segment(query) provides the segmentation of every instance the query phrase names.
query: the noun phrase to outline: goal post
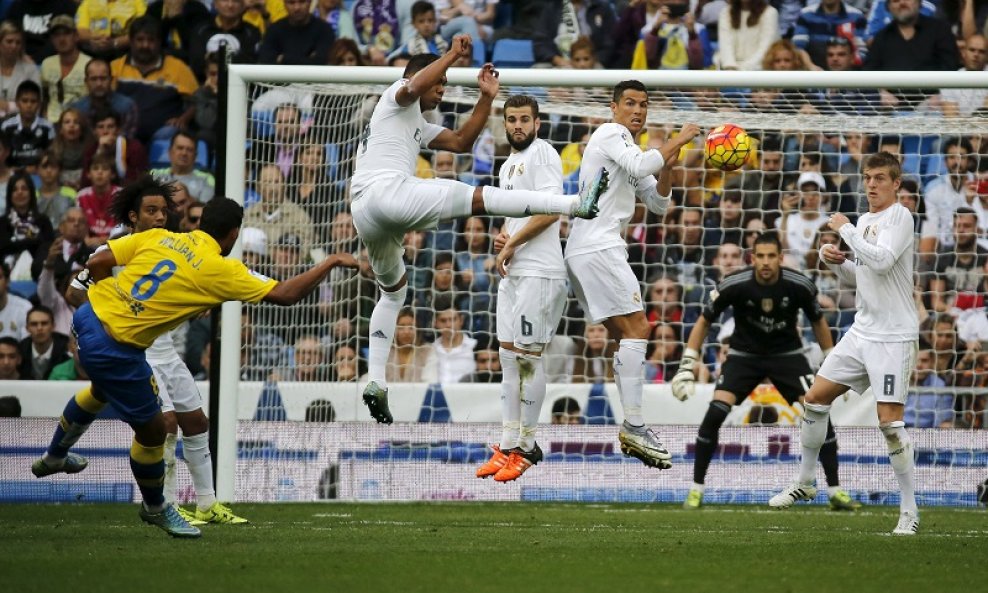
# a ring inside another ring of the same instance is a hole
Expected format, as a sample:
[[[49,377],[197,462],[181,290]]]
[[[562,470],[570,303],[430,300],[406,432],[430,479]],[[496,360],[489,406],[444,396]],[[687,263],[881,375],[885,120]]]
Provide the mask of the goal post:
[[[544,119],[556,122],[580,117],[609,118],[609,89],[622,80],[640,79],[650,91],[649,127],[673,132],[686,121],[696,122],[705,130],[729,121],[757,133],[801,133],[849,132],[942,138],[988,132],[988,118],[976,115],[948,119],[932,113],[857,115],[818,109],[816,113],[787,109],[764,110],[725,99],[707,110],[697,89],[988,89],[988,72],[840,72],[646,71],[528,69],[500,71],[501,92],[496,106],[510,93],[530,91],[539,98]],[[360,464],[379,455],[392,455],[398,464],[416,463],[415,444],[442,440],[444,450],[432,453],[457,457],[456,442],[491,442],[499,431],[497,385],[432,389],[426,384],[397,385],[390,400],[400,423],[413,423],[441,409],[450,424],[406,424],[398,434],[371,423],[360,402],[360,382],[333,380],[310,384],[279,381],[280,418],[293,422],[304,420],[307,401],[329,399],[339,422],[331,429],[299,424],[297,440],[306,444],[323,435],[332,443],[315,455],[339,456],[339,464],[349,463],[350,486],[339,486],[353,499],[426,497],[407,483],[373,479],[373,470],[395,475],[400,469]],[[352,170],[353,155],[345,149],[354,144],[373,97],[402,76],[400,68],[267,66],[234,64],[229,66],[226,147],[226,193],[241,204],[249,193],[248,174],[257,175],[260,162],[249,162],[244,149],[256,142],[256,129],[275,126],[270,113],[286,96],[302,110],[302,128],[320,131],[320,143],[341,148],[333,175],[343,175]],[[213,420],[217,436],[217,496],[222,500],[255,499],[238,480],[252,472],[244,469],[237,443],[247,434],[259,434],[264,442],[278,442],[296,429],[257,419],[249,410],[265,406],[265,379],[245,380],[241,336],[241,304],[228,302],[222,309],[220,389],[220,417]],[[646,391],[646,419],[684,425],[668,440],[684,451],[692,440],[713,385],[702,387],[700,399],[677,409],[665,385],[655,384]],[[454,107],[444,114],[447,122],[455,122],[476,103],[476,68],[450,68],[447,95],[443,102]],[[338,279],[330,283],[334,298],[346,294],[347,303],[330,300],[313,305],[329,310],[336,306],[364,310],[376,297],[372,281],[360,278],[350,283]],[[975,458],[988,450],[987,431],[928,434],[918,440],[931,450],[967,447]],[[277,230],[266,237],[269,250],[289,234],[304,242],[309,230],[323,237],[312,253],[352,245],[333,236],[333,220],[311,218],[313,229]],[[611,383],[589,388],[576,397],[585,411],[590,404],[608,411],[610,422],[620,418],[620,405]],[[533,500],[578,500],[590,483],[560,484],[538,482],[528,495]],[[602,440],[616,429],[590,424],[574,428],[572,442],[582,438],[594,445],[580,453],[588,459],[609,458]],[[275,320],[281,330],[296,328],[282,344],[288,358],[294,355],[291,340],[301,339],[304,314],[291,311],[258,313],[260,318]],[[855,433],[850,451],[861,458],[885,455],[876,439]],[[296,478],[267,478],[273,483],[260,499],[294,499],[287,484]],[[326,178],[335,201],[324,212],[339,213],[346,193],[346,178]],[[866,403],[845,403],[846,425],[868,424]],[[643,250],[664,231],[659,221],[640,221]],[[367,329],[359,313],[331,317],[330,321],[351,320],[357,334]],[[944,504],[970,504],[970,500],[945,487]],[[545,408],[571,390],[554,384],[547,395]],[[611,463],[607,480],[625,480],[629,470]],[[957,466],[956,480],[974,480],[975,466]],[[337,340],[335,325],[327,348],[338,352],[351,338]],[[476,178],[496,175],[496,164],[466,173]],[[773,438],[771,428],[751,427],[760,440]],[[684,309],[698,305],[685,300],[705,295],[702,285],[696,295],[679,297]],[[569,462],[578,456],[564,445],[557,454]],[[264,109],[254,109],[266,92],[275,96]],[[974,397],[986,390],[973,385],[961,391]],[[546,427],[547,434],[557,438],[564,433],[562,427]],[[743,441],[747,438],[744,428],[728,432]],[[430,319],[429,301],[417,304]],[[776,473],[790,475],[791,466],[776,467]],[[579,137],[566,137],[562,144],[579,144]],[[636,477],[638,488],[654,477]],[[643,270],[655,263],[641,256]],[[919,152],[905,155],[915,160],[927,156]],[[860,476],[875,471],[862,465]],[[240,242],[231,256],[242,255]],[[478,320],[488,334],[494,329]],[[346,442],[359,442],[360,447],[347,447]],[[553,89],[569,89],[571,93],[555,93]],[[444,488],[442,496],[456,496]]]

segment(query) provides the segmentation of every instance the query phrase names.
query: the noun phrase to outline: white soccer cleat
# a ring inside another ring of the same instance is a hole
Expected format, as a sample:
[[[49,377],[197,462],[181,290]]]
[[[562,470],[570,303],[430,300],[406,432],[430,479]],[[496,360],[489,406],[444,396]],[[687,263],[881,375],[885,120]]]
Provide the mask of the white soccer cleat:
[[[914,535],[918,532],[919,522],[919,517],[917,512],[911,511],[902,511],[900,514],[898,523],[896,527],[892,532],[892,535]]]
[[[816,486],[793,483],[788,486],[781,492],[770,499],[768,503],[771,508],[781,509],[785,509],[790,507],[800,500],[813,500],[817,494]]]
[[[631,429],[625,422],[619,433],[620,449],[624,455],[637,458],[647,466],[659,469],[668,469],[672,467],[671,460],[671,455],[652,430],[643,427],[637,430]]]

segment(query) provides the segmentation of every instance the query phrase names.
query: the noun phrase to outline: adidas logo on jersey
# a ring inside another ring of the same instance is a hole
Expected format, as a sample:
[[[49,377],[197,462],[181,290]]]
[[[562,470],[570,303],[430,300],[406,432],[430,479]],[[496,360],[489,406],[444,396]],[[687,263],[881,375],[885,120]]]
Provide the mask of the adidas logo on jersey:
[[[530,206],[526,206],[524,213],[527,216],[531,216],[532,214],[532,210],[531,212]]]
[[[388,339],[388,337],[383,331],[379,330],[376,330],[370,337],[384,339]]]

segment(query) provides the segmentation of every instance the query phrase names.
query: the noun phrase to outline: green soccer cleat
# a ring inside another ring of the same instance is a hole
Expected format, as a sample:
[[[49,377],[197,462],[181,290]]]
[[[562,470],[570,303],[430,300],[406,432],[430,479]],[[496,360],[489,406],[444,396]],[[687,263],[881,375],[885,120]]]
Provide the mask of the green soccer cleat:
[[[388,424],[393,423],[393,417],[389,410],[388,403],[388,390],[380,387],[375,381],[370,381],[363,391],[363,402],[367,406],[371,416],[379,423]]]
[[[177,511],[175,505],[169,504],[160,512],[156,513],[150,513],[142,502],[139,513],[142,520],[147,523],[160,528],[170,535],[177,538],[197,538],[201,537],[201,531],[196,527],[190,525]]]
[[[602,167],[591,181],[589,187],[584,187],[580,197],[581,199],[579,204],[572,214],[574,217],[588,219],[596,218],[599,211],[598,205],[600,197],[606,190],[609,184],[609,174],[607,170]]]
[[[31,467],[32,472],[35,477],[39,478],[58,473],[74,474],[85,470],[88,465],[88,461],[80,455],[69,452],[60,466],[52,466],[45,462],[44,458],[40,458],[33,463]]]
[[[200,520],[195,518],[195,514],[181,507],[182,506],[175,505],[177,511],[182,518],[190,525],[196,527],[204,525],[208,522]]]
[[[702,506],[703,492],[695,489],[690,489],[690,490],[683,504],[683,508],[687,510],[698,510]]]
[[[215,502],[210,508],[205,511],[200,510],[197,508],[195,512],[195,519],[204,523],[210,523],[236,525],[249,523],[250,522],[246,519],[236,515],[227,507],[219,502]]]
[[[834,495],[829,497],[830,509],[836,511],[856,511],[862,507],[861,503],[851,497],[849,493],[842,489],[837,491]]]

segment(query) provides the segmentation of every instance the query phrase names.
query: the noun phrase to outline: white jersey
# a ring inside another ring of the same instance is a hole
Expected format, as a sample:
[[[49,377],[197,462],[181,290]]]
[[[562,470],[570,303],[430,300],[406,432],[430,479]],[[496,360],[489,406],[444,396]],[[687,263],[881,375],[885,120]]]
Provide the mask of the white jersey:
[[[614,247],[627,248],[623,232],[634,212],[636,197],[656,188],[656,179],[652,174],[638,175],[644,153],[635,142],[631,132],[623,125],[611,122],[602,125],[592,135],[585,150],[581,165],[580,181],[581,187],[590,182],[602,166],[609,172],[609,185],[599,201],[599,215],[593,220],[579,219],[573,221],[566,249],[566,257],[601,251]],[[655,170],[661,169],[661,155],[659,165]]]
[[[500,184],[503,189],[540,191],[552,194],[562,194],[562,166],[560,157],[548,142],[537,138],[525,150],[512,153],[502,165],[499,171]],[[567,279],[559,234],[560,224],[558,220],[517,249],[510,263],[509,276],[533,276],[556,279]],[[529,221],[530,217],[505,218],[505,228],[509,235],[517,234]]]
[[[424,118],[418,100],[406,107],[400,106],[395,99],[398,89],[407,84],[408,79],[402,79],[391,85],[380,98],[363,133],[357,154],[354,174],[351,181],[351,190],[355,198],[359,198],[361,193],[368,185],[381,178],[408,177],[414,176],[418,156],[421,148],[426,148],[445,128],[427,122]]]
[[[856,287],[856,307],[858,311],[850,331],[865,340],[883,342],[917,341],[919,325],[913,292],[914,233],[912,216],[905,207],[896,203],[878,213],[865,213],[859,217],[856,227],[846,224],[840,229],[840,234],[855,253],[855,263],[846,262],[837,270],[842,275],[853,271]]]
[[[172,334],[174,330],[159,335],[145,352],[145,356],[149,364],[153,365],[177,360],[181,362],[181,358],[178,354],[174,346]],[[79,282],[75,277],[71,282],[71,287],[77,290],[87,291],[89,287]],[[94,255],[110,248],[106,244],[102,244],[94,251]],[[115,266],[111,272],[115,278],[122,269],[123,266]]]

